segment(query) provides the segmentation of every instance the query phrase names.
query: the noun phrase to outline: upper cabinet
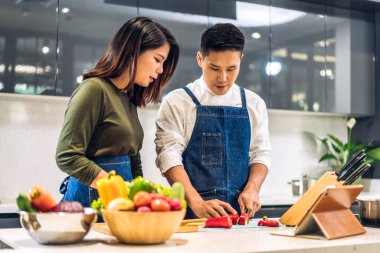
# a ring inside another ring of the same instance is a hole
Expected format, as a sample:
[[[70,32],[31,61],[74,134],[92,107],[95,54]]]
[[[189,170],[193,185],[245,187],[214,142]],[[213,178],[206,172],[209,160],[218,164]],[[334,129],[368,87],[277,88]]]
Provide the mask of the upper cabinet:
[[[56,46],[57,25],[56,20],[56,9],[57,5],[56,1],[25,1],[3,0],[0,3],[0,92],[27,94],[54,94],[55,80],[56,56],[55,52]]]
[[[163,97],[172,90],[183,86],[200,76],[202,72],[196,61],[196,54],[199,49],[201,36],[207,27],[216,23],[230,22],[238,26],[245,35],[246,43],[239,76],[236,82],[240,85],[257,93],[266,101],[268,108],[317,112],[344,113],[354,115],[370,115],[374,113],[375,94],[374,89],[374,61],[375,43],[374,14],[370,12],[358,11],[315,4],[308,1],[282,0],[244,0],[240,1],[226,0],[133,0],[129,1],[113,0],[80,0],[22,1],[5,0],[0,2],[0,92],[70,96],[75,88],[82,80],[82,74],[93,68],[116,32],[129,19],[136,16],[147,16],[167,27],[178,40],[181,50],[181,54],[176,72],[163,92]]]

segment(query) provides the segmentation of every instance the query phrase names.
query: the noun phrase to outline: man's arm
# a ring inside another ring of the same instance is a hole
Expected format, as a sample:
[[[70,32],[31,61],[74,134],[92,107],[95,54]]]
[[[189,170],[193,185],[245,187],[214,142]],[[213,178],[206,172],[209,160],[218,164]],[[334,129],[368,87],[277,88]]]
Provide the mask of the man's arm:
[[[248,180],[246,185],[243,191],[240,195],[238,199],[239,207],[240,205],[241,212],[247,212],[249,215],[249,217],[253,217],[256,212],[261,208],[259,197],[259,192],[264,181],[268,173],[268,168],[263,164],[259,163],[255,163],[250,166],[250,172]]]
[[[178,165],[173,167],[165,172],[164,174],[170,184],[173,184],[174,182],[178,182],[182,183],[184,187],[186,200],[193,211],[198,217],[203,217],[207,218],[212,217],[217,217],[227,215],[226,210],[231,213],[236,213],[229,203],[221,201],[216,199],[205,201],[202,198],[193,186],[190,181],[189,177],[187,173],[182,165]]]

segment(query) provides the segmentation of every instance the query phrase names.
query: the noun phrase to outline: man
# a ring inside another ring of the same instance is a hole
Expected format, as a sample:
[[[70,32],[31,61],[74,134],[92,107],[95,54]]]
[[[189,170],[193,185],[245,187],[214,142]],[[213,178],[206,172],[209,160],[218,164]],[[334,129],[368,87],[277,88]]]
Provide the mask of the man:
[[[241,88],[234,83],[238,75],[243,54],[244,42],[244,36],[238,28],[231,24],[216,24],[205,31],[202,36],[201,45],[201,51],[197,51],[197,62],[202,69],[203,75],[197,80],[182,89],[174,90],[165,97],[160,108],[156,122],[157,130],[155,139],[157,154],[156,163],[171,185],[178,180],[184,185],[186,198],[189,207],[186,218],[224,216],[228,213],[247,212],[251,218],[256,211],[260,209],[259,192],[270,166],[271,146],[269,141],[267,112],[265,103],[259,96],[251,91]]]

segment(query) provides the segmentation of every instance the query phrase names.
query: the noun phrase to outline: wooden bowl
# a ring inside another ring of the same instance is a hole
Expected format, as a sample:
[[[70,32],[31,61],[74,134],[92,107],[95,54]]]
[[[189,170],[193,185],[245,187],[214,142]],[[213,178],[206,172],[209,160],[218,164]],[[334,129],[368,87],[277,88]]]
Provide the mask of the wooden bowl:
[[[174,232],[178,229],[187,210],[183,209],[179,211],[157,212],[146,212],[124,211],[112,211],[102,210],[102,214],[104,219],[113,235],[122,243],[137,244],[157,244],[162,243],[169,239]]]

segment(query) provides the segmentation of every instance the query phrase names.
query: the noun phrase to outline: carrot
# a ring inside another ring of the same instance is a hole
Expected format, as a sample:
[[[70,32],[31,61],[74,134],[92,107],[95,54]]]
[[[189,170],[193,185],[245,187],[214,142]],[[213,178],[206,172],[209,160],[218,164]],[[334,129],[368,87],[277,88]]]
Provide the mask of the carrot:
[[[40,186],[35,186],[30,189],[29,195],[30,201],[33,207],[37,209],[38,211],[47,212],[57,205],[57,203],[52,196],[47,190]]]

